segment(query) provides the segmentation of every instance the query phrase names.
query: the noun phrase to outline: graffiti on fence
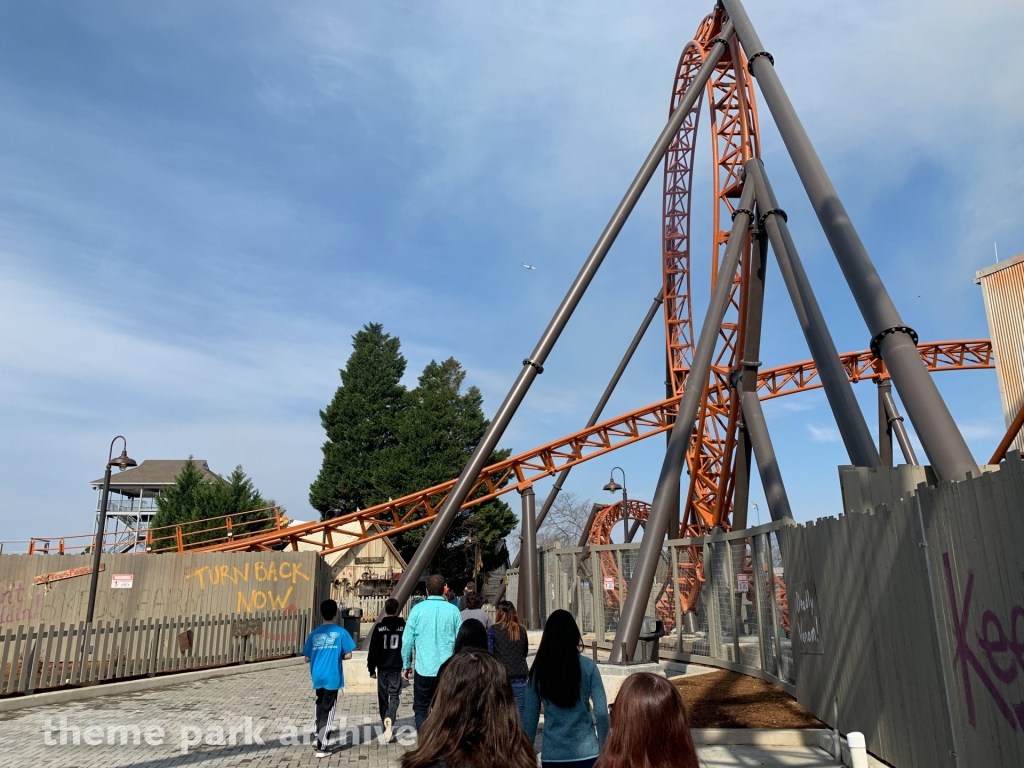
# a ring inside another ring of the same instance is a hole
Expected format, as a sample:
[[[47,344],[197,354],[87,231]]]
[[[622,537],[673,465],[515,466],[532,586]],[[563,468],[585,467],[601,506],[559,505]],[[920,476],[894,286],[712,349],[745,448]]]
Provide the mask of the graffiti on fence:
[[[973,570],[968,570],[962,601],[957,600],[949,553],[942,555],[948,597],[951,611],[953,640],[955,644],[953,663],[960,673],[969,722],[973,726],[978,725],[972,686],[972,671],[988,693],[1003,717],[1014,731],[1024,726],[1024,702],[1013,704],[1007,701],[995,680],[1008,685],[1016,680],[1024,672],[1024,605],[1013,605],[1008,618],[1009,635],[998,614],[989,608],[981,613],[980,632],[976,635],[977,646],[987,662],[987,667],[982,664],[971,645],[968,630],[973,594],[975,574]]]
[[[309,582],[311,577],[302,571],[302,563],[289,561],[279,563],[272,561],[268,563],[259,562],[245,563],[242,568],[225,564],[201,567],[186,575],[186,579],[197,578],[201,590],[211,587],[236,587],[253,582],[259,584],[260,588],[237,589],[236,612],[248,612],[267,609],[278,610],[295,608],[289,601],[295,586],[299,579]]]
[[[232,625],[232,637],[240,637],[258,634],[263,634],[263,624],[262,619],[258,618],[250,619],[235,620]]]
[[[41,595],[37,593],[31,597],[25,594],[25,585],[19,581],[11,583],[0,591],[0,624],[31,623],[39,617],[41,609]],[[1,573],[0,575],[0,585],[5,584]]]
[[[815,586],[813,580],[794,586],[793,598],[795,598],[797,635],[803,653],[820,655],[824,654]]]

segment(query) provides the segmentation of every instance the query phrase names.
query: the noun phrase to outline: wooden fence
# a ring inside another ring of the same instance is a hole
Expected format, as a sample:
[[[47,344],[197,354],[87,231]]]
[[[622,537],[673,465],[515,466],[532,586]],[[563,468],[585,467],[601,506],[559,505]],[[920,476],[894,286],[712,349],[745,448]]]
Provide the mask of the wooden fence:
[[[312,612],[308,610],[176,617],[126,621],[30,626],[21,625],[15,630],[8,628],[0,636],[0,695],[27,694],[69,686],[86,685],[298,655],[312,626]]]
[[[341,605],[342,609],[346,607],[360,607],[363,611],[361,622],[372,623],[384,612],[384,604],[389,596],[361,596],[350,600]],[[420,600],[410,599],[405,604],[400,611],[399,615],[408,620],[410,610]],[[481,609],[494,621],[495,606],[485,603]]]

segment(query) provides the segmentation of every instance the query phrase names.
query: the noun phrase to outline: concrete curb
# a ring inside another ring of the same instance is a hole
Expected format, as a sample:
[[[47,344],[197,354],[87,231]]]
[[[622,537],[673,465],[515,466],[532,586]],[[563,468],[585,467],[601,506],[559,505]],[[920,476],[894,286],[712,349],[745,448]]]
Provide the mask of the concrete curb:
[[[288,658],[168,674],[155,677],[100,684],[81,688],[73,688],[0,699],[0,712],[4,712],[33,707],[41,707],[84,700],[103,696],[142,692],[169,686],[225,676],[261,671],[306,663],[302,655]]]
[[[704,745],[738,745],[761,746],[799,746],[818,747],[820,733],[832,733],[822,729],[714,729],[692,729],[692,734],[695,744]]]

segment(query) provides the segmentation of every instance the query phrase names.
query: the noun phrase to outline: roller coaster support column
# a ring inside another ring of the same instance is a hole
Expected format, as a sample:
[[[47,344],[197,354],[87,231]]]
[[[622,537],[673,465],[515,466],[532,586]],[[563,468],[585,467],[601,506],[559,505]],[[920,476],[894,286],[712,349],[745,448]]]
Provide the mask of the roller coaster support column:
[[[763,311],[764,285],[767,270],[768,248],[768,237],[762,226],[755,226],[752,235],[753,242],[752,259],[749,269],[744,334],[744,346],[740,362],[742,366],[737,387],[741,391],[757,391],[757,373],[760,366],[759,356]],[[734,469],[734,483],[732,525],[733,530],[747,529],[751,451],[751,444],[744,420],[739,420]],[[723,501],[722,510],[726,509],[727,499]]]
[[[593,504],[586,523],[581,533],[577,547],[582,548],[588,546],[590,533],[597,516],[603,507],[601,504],[597,504]]]
[[[914,467],[919,465],[917,458],[904,425],[891,393],[891,387],[883,391],[880,386],[882,401],[886,414],[887,426],[896,437],[906,462]]]
[[[883,467],[893,467],[893,455],[892,432],[889,422],[885,399],[885,394],[891,393],[892,385],[890,378],[879,378],[877,382],[878,396],[879,436],[879,454]]]
[[[759,399],[756,391],[742,391],[740,396],[743,417],[753,450],[769,510],[773,521],[793,517],[774,449],[770,437]]]
[[[748,180],[753,183],[763,228],[767,231],[795,310],[851,462],[856,466],[875,467],[881,466],[879,454],[825,321],[788,228],[785,214],[780,207],[760,159],[754,157],[745,164]]]
[[[712,48],[628,189],[540,339],[531,356],[524,361],[522,370],[502,403],[413,556],[392,595],[403,605],[411,595],[420,576],[426,569],[458,512],[461,508],[519,406],[537,375],[543,371],[543,364],[650,180],[687,115],[699,98],[710,76],[717,66],[734,32],[732,24],[727,22],[723,27],[721,38]]]
[[[680,507],[681,481],[677,478],[672,489],[672,496],[669,502],[671,510],[667,535],[669,539],[673,539],[682,537],[681,526],[681,512]],[[666,399],[671,399],[674,395],[671,370],[669,360],[666,358],[666,376],[665,380],[666,392]],[[671,438],[671,430],[666,433],[666,448]]]
[[[745,183],[726,248],[717,272],[718,275],[695,348],[692,362],[664,459],[647,523],[634,568],[627,597],[613,643],[610,660],[614,664],[622,661],[622,650],[625,645],[627,659],[633,658],[656,571],[661,558],[662,545],[672,513],[671,504],[674,488],[681,476],[700,403],[710,371],[711,364],[730,297],[733,281],[752,218],[754,199],[753,185]]]
[[[518,600],[517,610],[527,629],[541,629],[539,601],[539,590],[537,548],[537,525],[535,513],[535,494],[531,484],[520,490],[522,505],[521,509],[522,523],[522,537],[520,555],[525,554],[520,560],[521,564],[519,573]]]
[[[963,480],[970,473],[978,474],[978,467],[916,348],[917,334],[905,326],[814,149],[774,69],[772,58],[764,49],[740,0],[720,0],[748,56],[748,67],[757,80],[761,91],[872,337],[871,348],[885,363],[931,462],[942,480]]]
[[[596,424],[608,401],[630,361],[635,351],[646,332],[663,301],[663,289],[655,298],[653,302],[607,386],[584,429],[588,429]],[[536,524],[538,531],[541,526],[570,472],[573,467],[568,467],[560,472],[546,498],[541,510],[537,515]],[[506,589],[504,583],[495,598],[495,604],[504,597]],[[519,567],[519,556],[518,553],[511,567]],[[585,532],[589,534],[589,526]]]

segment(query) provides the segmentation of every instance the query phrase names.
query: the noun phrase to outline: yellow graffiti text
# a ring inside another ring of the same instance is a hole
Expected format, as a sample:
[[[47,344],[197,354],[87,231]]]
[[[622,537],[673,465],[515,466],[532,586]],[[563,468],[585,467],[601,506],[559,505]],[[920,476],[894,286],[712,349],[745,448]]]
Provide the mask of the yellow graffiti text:
[[[246,563],[242,569],[226,564],[211,566],[204,566],[186,575],[186,579],[198,578],[200,589],[205,589],[208,584],[212,586],[233,585],[237,586],[240,582],[248,584],[250,575],[250,564]],[[290,581],[293,585],[300,578],[309,583],[310,577],[302,571],[301,563],[284,561],[279,563],[272,561],[268,563],[262,562],[254,562],[252,572],[253,580],[257,582],[278,581]]]
[[[237,599],[236,612],[240,613],[266,609],[277,610],[284,609],[288,604],[289,599],[294,588],[290,586],[286,593],[278,598],[273,591],[251,590],[248,596],[242,591],[237,592]]]

